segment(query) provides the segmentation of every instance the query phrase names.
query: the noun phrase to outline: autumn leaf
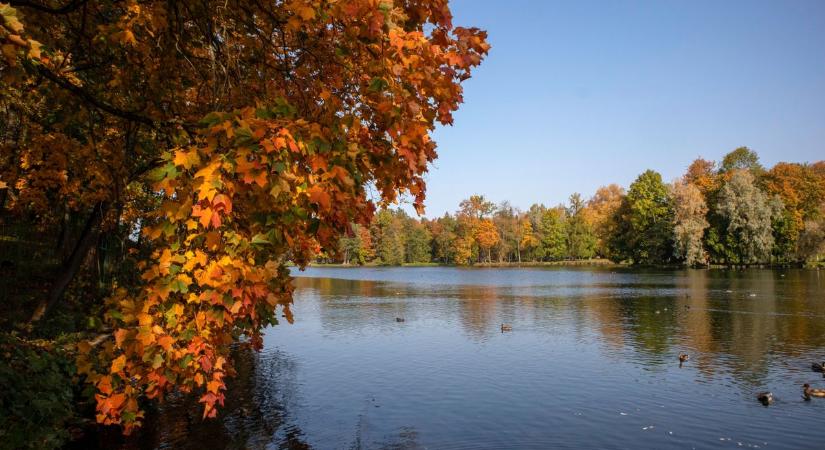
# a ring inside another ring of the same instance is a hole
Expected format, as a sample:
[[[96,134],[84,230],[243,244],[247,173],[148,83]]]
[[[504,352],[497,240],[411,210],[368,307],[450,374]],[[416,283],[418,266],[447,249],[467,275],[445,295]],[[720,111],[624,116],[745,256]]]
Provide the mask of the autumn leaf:
[[[110,369],[112,373],[118,373],[122,372],[125,367],[126,363],[126,355],[121,355],[113,360]]]

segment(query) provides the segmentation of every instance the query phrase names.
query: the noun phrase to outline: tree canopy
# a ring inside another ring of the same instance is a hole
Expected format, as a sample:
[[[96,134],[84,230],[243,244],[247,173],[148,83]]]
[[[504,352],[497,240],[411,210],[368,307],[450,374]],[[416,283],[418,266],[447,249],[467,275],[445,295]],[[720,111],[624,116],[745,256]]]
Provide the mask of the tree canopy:
[[[173,390],[199,393],[205,416],[214,416],[224,397],[226,377],[232,373],[228,345],[242,336],[260,347],[262,327],[276,322],[276,306],[289,321],[291,292],[286,262],[306,265],[320,250],[337,247],[339,236],[352,230],[351,223],[368,225],[377,204],[388,204],[405,192],[421,210],[426,188],[423,175],[438,154],[430,135],[436,123],[449,124],[462,99],[462,83],[489,50],[484,31],[453,26],[448,1],[351,0],[343,3],[311,0],[204,2],[130,1],[72,1],[58,8],[26,0],[0,4],[3,86],[0,103],[5,120],[0,125],[0,204],[19,221],[45,228],[66,226],[77,237],[31,320],[38,321],[58,304],[101,235],[116,234],[130,243],[140,277],[114,279],[104,307],[103,327],[115,337],[96,353],[81,342],[79,369],[96,388],[97,420],[104,424],[122,424],[127,432],[141,422],[140,397],[161,398]]]

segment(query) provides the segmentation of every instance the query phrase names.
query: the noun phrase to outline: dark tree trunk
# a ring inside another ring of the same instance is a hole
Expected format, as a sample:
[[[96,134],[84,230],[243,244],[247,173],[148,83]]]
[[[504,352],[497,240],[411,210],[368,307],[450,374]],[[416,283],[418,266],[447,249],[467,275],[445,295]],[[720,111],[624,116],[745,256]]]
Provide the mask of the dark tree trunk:
[[[38,306],[31,318],[31,322],[36,322],[48,314],[61,299],[67,287],[77,274],[91,249],[97,241],[97,237],[99,233],[99,227],[108,208],[107,203],[101,203],[96,206],[86,222],[79,238],[69,258],[65,260],[46,297]]]

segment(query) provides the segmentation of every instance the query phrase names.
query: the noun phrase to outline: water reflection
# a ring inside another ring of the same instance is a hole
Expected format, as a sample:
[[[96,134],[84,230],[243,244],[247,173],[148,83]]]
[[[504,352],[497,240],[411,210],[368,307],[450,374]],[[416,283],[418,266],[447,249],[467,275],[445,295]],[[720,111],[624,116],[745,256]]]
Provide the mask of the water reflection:
[[[548,270],[399,269],[312,269],[296,280],[296,323],[268,330],[263,354],[239,353],[239,375],[228,396],[226,409],[219,422],[200,422],[200,409],[180,399],[160,408],[140,440],[127,443],[127,448],[415,448],[679,448],[740,447],[797,448],[814,447],[825,435],[819,424],[825,411],[825,402],[802,402],[801,383],[825,387],[822,375],[810,372],[810,363],[825,357],[825,281],[819,271],[793,270],[710,271]],[[765,409],[754,397],[761,390],[772,390],[777,402]],[[692,357],[681,369],[676,356],[684,350]],[[513,332],[501,333],[500,324],[512,324]]]

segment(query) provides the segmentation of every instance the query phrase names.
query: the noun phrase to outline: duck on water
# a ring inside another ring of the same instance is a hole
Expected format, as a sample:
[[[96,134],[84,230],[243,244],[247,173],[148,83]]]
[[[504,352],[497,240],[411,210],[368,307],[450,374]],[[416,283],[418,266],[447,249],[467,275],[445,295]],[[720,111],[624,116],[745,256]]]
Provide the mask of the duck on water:
[[[811,397],[825,397],[825,389],[811,388],[809,384],[805,383],[803,386],[803,398],[807,401],[811,400]]]

